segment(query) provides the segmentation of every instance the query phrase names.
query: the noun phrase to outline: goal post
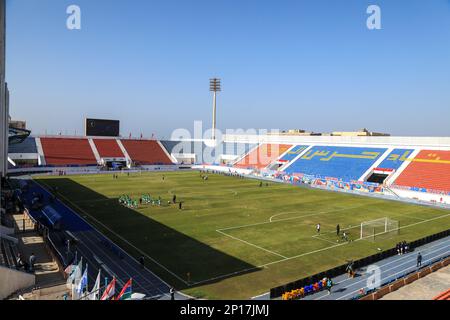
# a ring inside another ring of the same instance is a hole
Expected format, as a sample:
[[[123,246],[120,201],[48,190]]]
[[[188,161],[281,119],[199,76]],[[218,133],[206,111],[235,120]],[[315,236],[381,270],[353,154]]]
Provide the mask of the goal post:
[[[398,234],[399,230],[399,221],[395,220],[394,220],[387,217],[374,220],[362,222],[360,226],[360,239],[374,239],[378,236],[391,234],[394,235]]]

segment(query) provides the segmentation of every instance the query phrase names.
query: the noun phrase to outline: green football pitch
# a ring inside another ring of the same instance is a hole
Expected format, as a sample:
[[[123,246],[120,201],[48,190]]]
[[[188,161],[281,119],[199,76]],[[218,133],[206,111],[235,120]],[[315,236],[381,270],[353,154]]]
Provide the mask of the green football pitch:
[[[397,202],[275,183],[261,186],[259,181],[211,174],[208,180],[202,179],[199,172],[187,171],[181,172],[120,174],[118,179],[113,179],[112,174],[54,177],[37,177],[37,181],[48,187],[57,187],[60,198],[132,255],[137,256],[144,251],[149,266],[156,274],[186,293],[199,298],[224,299],[245,299],[267,292],[271,288],[344,264],[348,260],[361,258],[392,247],[401,240],[412,241],[448,229],[450,224],[450,211],[446,210]],[[399,222],[400,231],[360,240],[360,223],[385,217]],[[125,194],[136,200],[147,193],[153,198],[161,197],[162,205],[141,205],[136,210],[119,205],[118,197]],[[337,224],[350,235],[348,242],[335,235]],[[174,195],[184,204],[181,211],[177,205],[169,204]],[[320,235],[316,230],[316,224],[321,224]]]

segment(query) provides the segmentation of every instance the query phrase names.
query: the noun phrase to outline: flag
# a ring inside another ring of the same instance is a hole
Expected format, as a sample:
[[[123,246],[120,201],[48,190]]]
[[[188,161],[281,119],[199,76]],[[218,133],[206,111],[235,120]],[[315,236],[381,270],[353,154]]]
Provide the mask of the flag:
[[[77,266],[73,266],[73,267],[67,279],[67,280],[66,284],[68,289],[71,289],[73,283],[74,277],[76,270]]]
[[[100,296],[100,289],[101,275],[101,271],[100,269],[96,280],[96,281],[92,290],[88,297],[88,300],[99,300]]]
[[[86,268],[77,286],[77,291],[78,297],[82,297],[83,295],[84,289],[86,289],[88,285],[88,265],[86,265]]]
[[[131,298],[132,292],[132,279],[130,279],[124,286],[122,290],[118,296],[117,296],[116,300],[126,300]]]
[[[71,275],[75,268],[75,265],[73,264],[71,264],[67,266],[65,270],[64,269],[65,274],[70,275]]]
[[[67,281],[67,287],[68,289],[72,289],[73,285],[77,283],[81,277],[82,271],[82,257],[78,265],[74,266],[74,268],[72,271],[72,272]]]
[[[116,280],[114,277],[113,279],[109,285],[106,288],[100,300],[108,300],[114,297],[115,293],[115,288]]]
[[[76,300],[80,298],[79,297],[77,289],[79,283],[82,277],[82,265],[83,259],[81,258],[79,263],[74,274],[74,279],[73,279],[71,288],[72,290],[72,300]]]

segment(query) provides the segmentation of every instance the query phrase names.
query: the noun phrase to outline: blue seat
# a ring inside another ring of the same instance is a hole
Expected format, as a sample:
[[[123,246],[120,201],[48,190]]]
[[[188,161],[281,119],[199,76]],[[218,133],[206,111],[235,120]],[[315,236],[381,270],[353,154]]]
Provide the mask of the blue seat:
[[[320,178],[337,178],[341,180],[349,182],[353,180],[357,180],[385,153],[387,149],[379,148],[366,148],[322,146],[315,146],[298,159],[284,171],[289,174],[299,173],[314,176]]]
[[[410,149],[394,149],[378,167],[380,168],[387,169],[392,169],[396,170],[410,157],[414,150]]]

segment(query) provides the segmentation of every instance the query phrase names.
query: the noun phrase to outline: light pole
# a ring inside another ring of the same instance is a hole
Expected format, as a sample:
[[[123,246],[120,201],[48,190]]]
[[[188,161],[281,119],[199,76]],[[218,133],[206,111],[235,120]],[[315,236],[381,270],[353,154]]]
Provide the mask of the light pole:
[[[216,117],[217,97],[217,92],[221,92],[221,79],[215,78],[211,79],[210,80],[210,91],[213,92],[213,114],[212,133],[212,140],[216,139],[215,135],[216,125]]]

